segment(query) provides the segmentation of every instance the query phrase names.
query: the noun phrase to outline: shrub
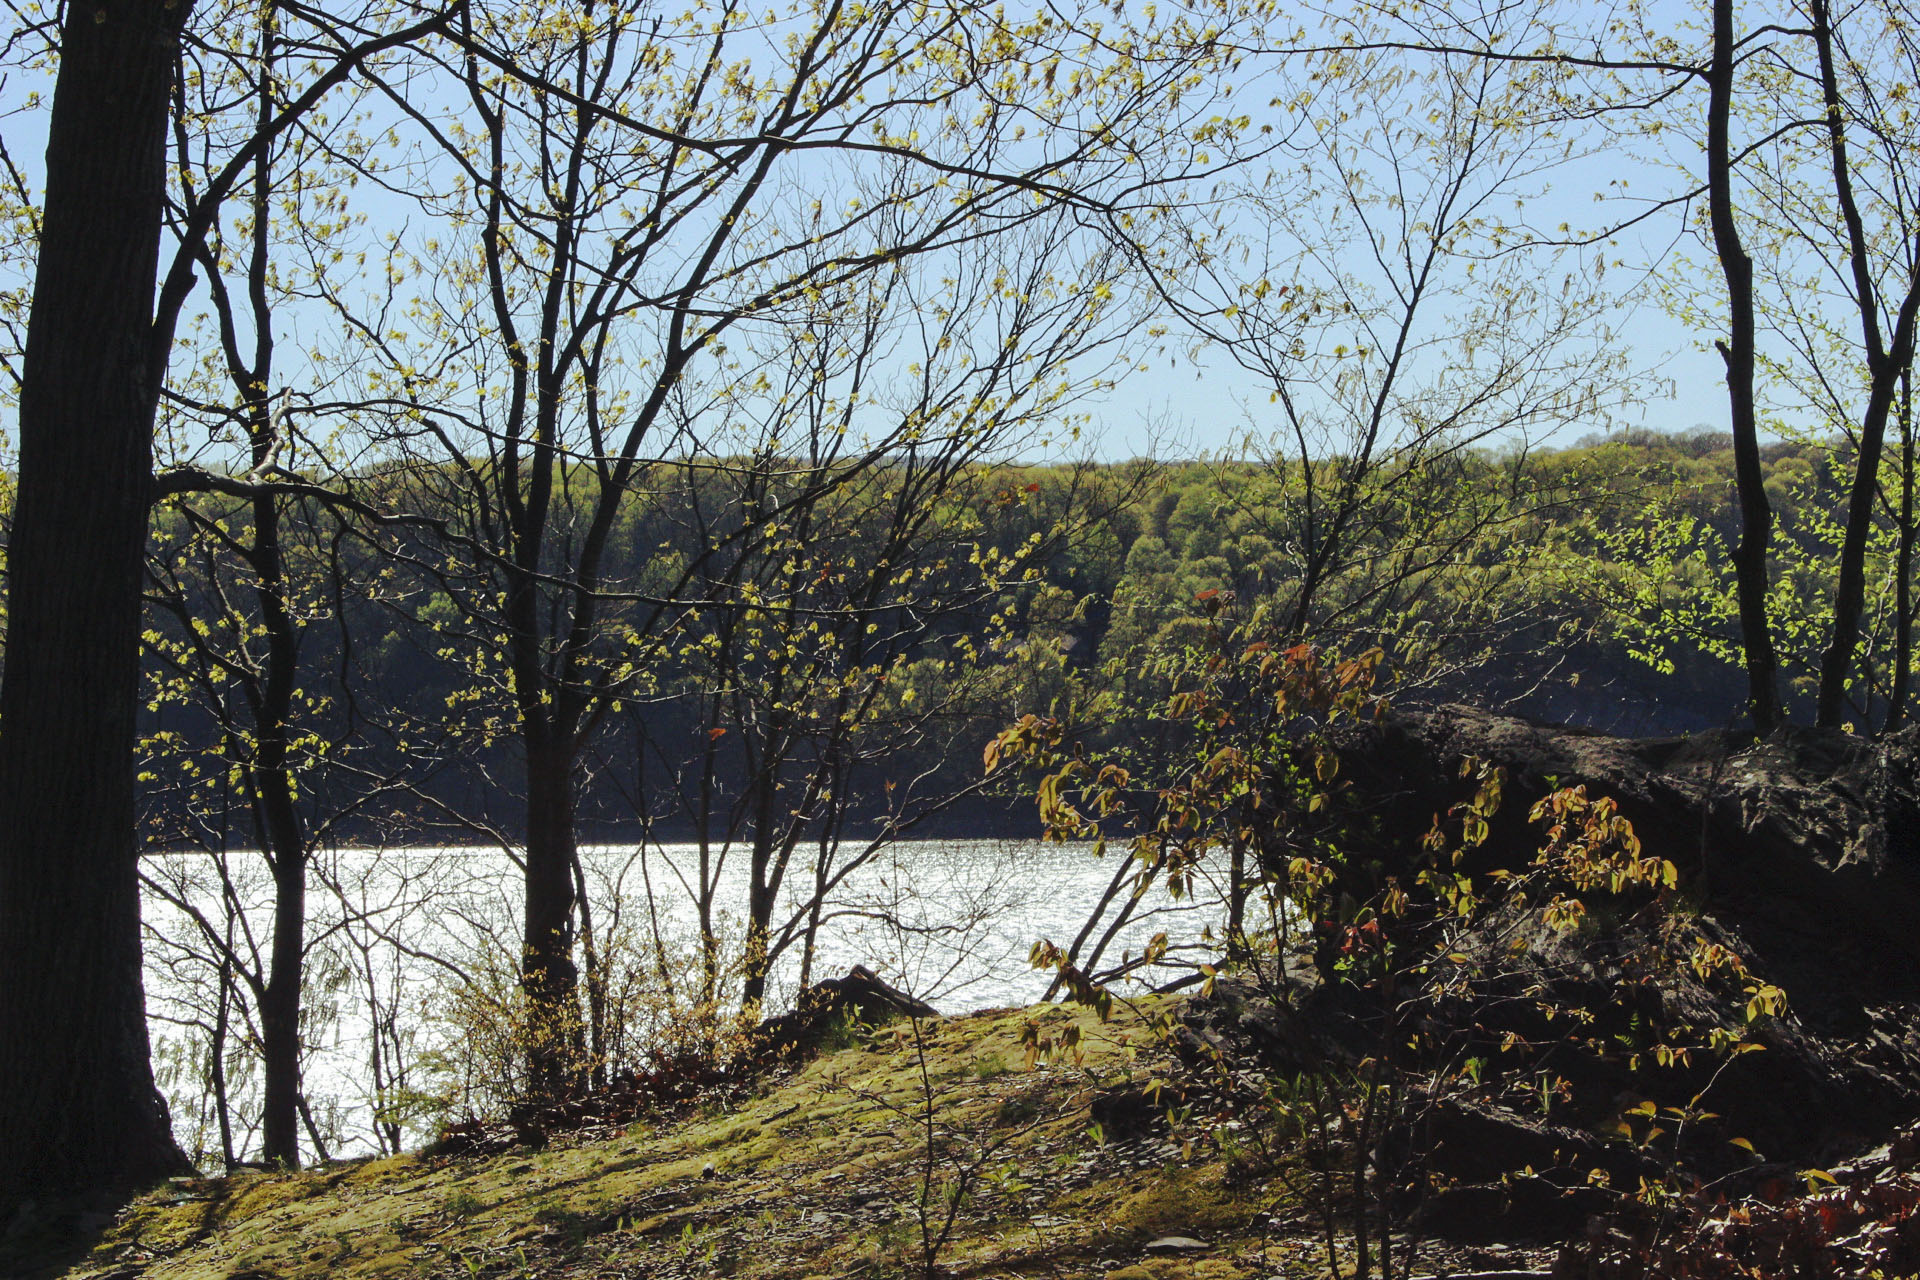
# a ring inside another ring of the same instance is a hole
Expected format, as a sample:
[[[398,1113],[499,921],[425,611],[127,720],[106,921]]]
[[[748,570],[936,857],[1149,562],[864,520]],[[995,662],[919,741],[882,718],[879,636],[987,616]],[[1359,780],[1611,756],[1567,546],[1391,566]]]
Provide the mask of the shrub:
[[[1270,1011],[1269,1041],[1237,1047],[1219,1035],[1182,1038],[1213,1088],[1204,1116],[1233,1141],[1243,1174],[1282,1168],[1284,1151],[1305,1151],[1323,1217],[1330,1273],[1392,1276],[1392,1219],[1449,1186],[1450,1174],[1430,1159],[1435,1132],[1469,1132],[1481,1106],[1575,1114],[1631,1156],[1613,1160],[1604,1143],[1570,1158],[1551,1149],[1499,1172],[1565,1195],[1667,1198],[1676,1192],[1682,1140],[1712,1120],[1704,1099],[1726,1061],[1752,1047],[1749,1033],[1785,1007],[1780,990],[1753,977],[1735,952],[1675,905],[1679,876],[1671,863],[1649,856],[1613,802],[1576,786],[1555,790],[1531,809],[1542,835],[1532,860],[1502,867],[1479,855],[1503,798],[1504,772],[1480,760],[1462,762],[1463,796],[1415,848],[1382,848],[1366,799],[1343,780],[1334,727],[1380,714],[1378,649],[1347,660],[1305,644],[1281,645],[1262,635],[1257,621],[1237,625],[1220,593],[1202,593],[1207,618],[1199,640],[1163,658],[1168,692],[1159,713],[1179,730],[1165,756],[1102,751],[1063,718],[1028,716],[1002,733],[988,752],[988,767],[1015,762],[1035,771],[1040,814],[1055,837],[1127,842],[1136,866],[1135,900],[1156,883],[1182,897],[1206,877],[1224,883],[1228,917],[1218,958],[1200,969],[1208,995],[1227,975]],[[1033,962],[1056,970],[1068,994],[1107,1012],[1115,994],[1075,949],[1039,943]],[[1662,984],[1685,980],[1703,996],[1675,1013],[1658,997]],[[1641,1172],[1616,1189],[1611,1167]]]

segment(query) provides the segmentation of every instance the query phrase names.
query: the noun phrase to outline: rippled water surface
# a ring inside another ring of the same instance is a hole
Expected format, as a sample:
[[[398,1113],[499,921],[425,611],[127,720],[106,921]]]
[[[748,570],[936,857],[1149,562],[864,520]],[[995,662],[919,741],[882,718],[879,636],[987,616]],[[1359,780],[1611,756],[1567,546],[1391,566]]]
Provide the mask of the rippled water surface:
[[[498,995],[510,983],[520,925],[519,869],[498,847],[328,851],[315,860],[309,893],[306,1085],[311,1127],[334,1156],[379,1150],[376,1110],[384,1107],[410,1143],[428,1133],[471,1065],[463,1055],[462,1000]],[[1050,975],[1033,972],[1026,959],[1037,939],[1070,944],[1114,876],[1117,854],[1097,859],[1086,846],[965,840],[905,842],[888,848],[850,876],[829,898],[812,977],[835,976],[858,962],[947,1012],[1029,1003],[1044,993]],[[208,1046],[224,1025],[230,1050],[223,1065],[237,1155],[249,1152],[258,1076],[245,1049],[249,978],[218,960],[223,947],[244,959],[264,953],[270,936],[271,884],[262,858],[243,852],[221,860],[202,854],[168,855],[147,860],[148,1003],[157,1067],[189,1150],[220,1151]],[[641,970],[664,952],[671,974],[692,973],[698,922],[688,886],[698,882],[698,849],[688,845],[595,848],[582,857],[595,934]],[[1156,932],[1189,943],[1219,917],[1217,899],[1174,905],[1157,888],[1108,947],[1107,963],[1139,952]],[[748,880],[737,849],[717,876],[721,933],[737,940]],[[769,1005],[789,1001],[800,975],[797,945],[775,963]],[[810,867],[793,872],[811,884]]]

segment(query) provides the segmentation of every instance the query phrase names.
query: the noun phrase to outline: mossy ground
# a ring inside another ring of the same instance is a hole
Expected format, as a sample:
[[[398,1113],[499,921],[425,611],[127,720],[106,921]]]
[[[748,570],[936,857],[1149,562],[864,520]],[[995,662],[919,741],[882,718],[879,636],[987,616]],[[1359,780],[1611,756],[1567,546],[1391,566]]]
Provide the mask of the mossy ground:
[[[1101,1090],[1148,1078],[1155,1066],[1150,1032],[1131,1016],[1101,1026],[1088,1013],[1050,1008],[989,1013],[924,1025],[919,1047],[908,1026],[878,1029],[860,1044],[819,1058],[730,1109],[715,1108],[655,1127],[559,1138],[546,1150],[447,1159],[408,1155],[283,1174],[253,1173],[180,1184],[133,1202],[101,1236],[68,1280],[351,1280],[387,1276],[444,1278],[741,1277],[775,1279],[920,1275],[918,1192],[927,1163],[924,1097],[931,1087],[940,1145],[932,1163],[940,1180],[970,1166],[980,1174],[939,1257],[943,1275],[1121,1280],[1254,1280],[1325,1272],[1309,1232],[1273,1231],[1290,1214],[1281,1181],[1235,1177],[1208,1143],[1184,1149],[1156,1137],[1104,1144],[1090,1126],[1089,1102]],[[1082,1058],[1027,1067],[1022,1028],[1036,1017],[1053,1033],[1076,1021],[1084,1033]],[[1164,1235],[1196,1236],[1209,1247],[1180,1257],[1149,1256],[1144,1246]]]

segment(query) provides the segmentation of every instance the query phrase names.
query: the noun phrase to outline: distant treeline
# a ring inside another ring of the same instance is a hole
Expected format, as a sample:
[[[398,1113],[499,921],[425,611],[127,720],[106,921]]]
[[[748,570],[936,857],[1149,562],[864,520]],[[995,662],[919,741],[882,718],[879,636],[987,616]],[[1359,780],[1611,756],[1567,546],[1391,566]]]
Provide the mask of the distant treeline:
[[[1163,652],[1187,642],[1209,604],[1264,618],[1278,635],[1348,653],[1381,646],[1392,700],[1467,700],[1622,733],[1679,733],[1737,721],[1743,699],[1726,550],[1735,533],[1730,439],[1636,431],[1554,449],[1433,451],[1350,477],[1339,460],[1092,464],[984,470],[944,492],[908,544],[895,537],[902,498],[881,468],[794,542],[713,550],[742,525],[728,513],[748,464],[674,468],[631,488],[606,551],[605,660],[645,670],[584,670],[623,689],[593,725],[578,798],[581,839],[724,837],[813,806],[852,833],[890,813],[921,833],[1027,832],[1030,806],[981,787],[981,747],[1024,711],[1074,713],[1116,735],[1154,732],[1125,720]],[[297,624],[306,802],[331,840],[513,841],[526,813],[515,784],[514,684],[475,601],[490,585],[419,475],[358,477],[352,504],[290,496],[282,510],[283,596]],[[244,602],[246,501],[215,509],[204,497],[158,510],[152,539],[143,771],[152,840],[256,845],[242,784],[256,624]],[[1764,461],[1778,518],[1776,614],[1803,695],[1814,655],[1791,649],[1822,611],[1845,457],[1819,441],[1770,444]],[[1869,613],[1867,680],[1854,696],[1864,718],[1886,714],[1896,587],[1882,563]],[[649,635],[625,634],[639,600],[654,619]],[[366,511],[409,513],[369,526]]]

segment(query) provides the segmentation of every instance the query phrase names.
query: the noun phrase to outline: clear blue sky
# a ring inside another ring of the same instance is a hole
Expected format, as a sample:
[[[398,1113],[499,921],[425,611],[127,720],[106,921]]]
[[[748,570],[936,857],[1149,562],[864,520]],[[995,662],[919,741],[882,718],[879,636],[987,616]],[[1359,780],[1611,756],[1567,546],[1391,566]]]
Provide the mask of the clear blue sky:
[[[1268,385],[1244,373],[1221,354],[1174,341],[1111,392],[1078,406],[1091,417],[1090,432],[1101,455],[1117,459],[1152,450],[1164,456],[1225,449],[1248,430],[1262,431],[1273,425]],[[1727,415],[1718,357],[1701,343],[1715,335],[1689,331],[1646,296],[1624,305],[1613,319],[1635,379],[1638,403],[1622,405],[1605,425],[1643,425],[1662,429],[1723,428]],[[1652,192],[1675,179],[1624,159],[1616,151],[1602,151],[1571,160],[1550,176],[1551,188],[1534,208],[1519,208],[1516,219],[1551,226],[1567,210],[1584,210],[1591,217],[1593,195],[1628,171],[1638,178],[1637,189]],[[11,156],[37,181],[45,117],[13,111],[0,124]],[[1675,238],[1679,213],[1667,213],[1620,248],[1619,257],[1631,266],[1617,275],[1624,282]],[[43,88],[30,76],[15,72],[1,90],[0,108],[17,108],[30,88]],[[0,266],[6,285],[21,282],[27,263],[12,261]],[[368,206],[376,222],[382,215],[379,202]]]

